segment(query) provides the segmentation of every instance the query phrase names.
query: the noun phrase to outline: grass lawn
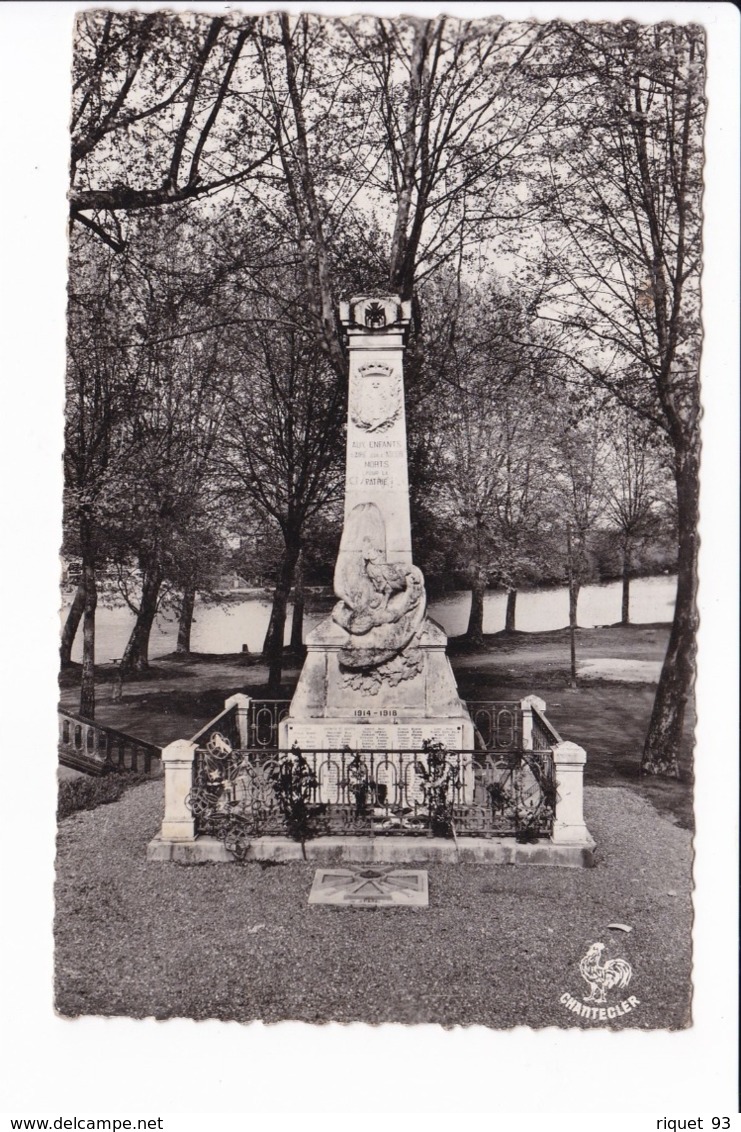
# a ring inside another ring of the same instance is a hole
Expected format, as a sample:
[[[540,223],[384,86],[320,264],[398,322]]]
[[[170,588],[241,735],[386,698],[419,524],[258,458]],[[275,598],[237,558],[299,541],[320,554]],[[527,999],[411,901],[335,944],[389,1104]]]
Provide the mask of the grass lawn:
[[[518,700],[531,693],[539,696],[547,703],[547,715],[563,738],[583,746],[587,752],[585,786],[627,786],[649,800],[659,811],[670,816],[686,829],[693,829],[692,756],[695,719],[693,705],[688,705],[680,763],[680,780],[639,776],[640,756],[654,700],[656,685],[631,678],[630,664],[634,664],[640,678],[645,664],[652,662],[659,668],[665,654],[669,625],[648,626],[618,626],[577,631],[577,659],[580,664],[615,658],[626,663],[625,680],[583,679],[575,690],[569,687],[569,644],[566,630],[540,634],[500,634],[486,639],[484,651],[473,651],[453,642],[451,658],[463,699]]]
[[[564,738],[581,744],[587,752],[586,786],[627,786],[685,828],[692,829],[692,760],[693,710],[687,712],[680,781],[639,777],[640,754],[653,702],[655,685],[644,681],[645,666],[653,664],[658,672],[665,651],[669,628],[666,624],[578,630],[577,660],[591,671],[576,690],[568,687],[569,649],[567,632],[497,634],[486,638],[483,647],[472,649],[456,638],[450,642],[451,660],[463,699],[519,699],[532,692],[547,701],[547,714]],[[222,709],[225,698],[237,691],[264,697],[267,674],[265,667],[241,654],[214,656],[195,655],[185,658],[173,656],[157,658],[146,678],[127,681],[121,703],[112,702],[114,666],[99,666],[96,715],[100,722],[160,745],[191,736]],[[61,705],[75,711],[78,698],[79,669],[65,670],[61,680]],[[602,663],[618,660],[623,666],[624,680],[603,680],[590,674]],[[299,663],[287,657],[283,695],[290,696],[298,675]]]
[[[301,862],[265,867],[259,864],[183,866],[146,862],[145,849],[162,821],[162,783],[150,782],[126,793],[119,803],[73,814],[60,823],[56,868],[56,1006],[63,1015],[151,1016],[274,1021],[396,1023],[428,1022],[446,1025],[667,1029],[688,1026],[691,990],[691,836],[629,790],[606,787],[586,790],[585,816],[598,844],[597,866],[588,870],[538,866],[427,865],[430,891],[429,908],[348,908],[308,905],[314,866]],[[571,1014],[559,999],[567,993],[581,1000],[589,993],[578,967],[589,946],[604,942],[605,956],[625,958],[634,970],[628,988],[610,993],[609,1004],[633,994],[639,1004],[623,1017],[593,1021]]]

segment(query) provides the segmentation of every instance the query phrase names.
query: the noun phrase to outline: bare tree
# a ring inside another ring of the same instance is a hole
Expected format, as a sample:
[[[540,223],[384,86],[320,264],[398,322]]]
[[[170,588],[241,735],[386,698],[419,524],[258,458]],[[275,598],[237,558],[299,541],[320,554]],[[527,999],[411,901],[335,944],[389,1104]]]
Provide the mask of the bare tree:
[[[636,549],[649,537],[656,534],[661,524],[667,490],[667,448],[657,446],[657,434],[635,415],[621,407],[612,417],[612,424],[605,436],[607,452],[603,470],[606,519],[617,532],[620,544],[622,570],[621,625],[630,624],[630,586]]]
[[[578,365],[587,383],[604,391],[666,435],[671,446],[678,507],[678,581],[674,620],[642,757],[643,773],[677,775],[685,707],[692,686],[695,653],[699,474],[699,357],[701,337],[699,301],[705,43],[701,28],[671,24],[647,26],[628,23],[562,25],[566,84],[553,127],[549,185],[549,211],[544,223],[542,273],[546,281],[539,314],[562,329],[553,349]]]
[[[72,269],[68,296],[67,381],[64,464],[65,482],[64,531],[65,548],[80,555],[82,565],[83,647],[80,711],[85,718],[95,718],[95,613],[97,605],[97,571],[108,555],[109,548],[106,530],[116,506],[111,502],[131,445],[126,423],[138,396],[138,378],[129,370],[124,342],[126,334],[122,293],[122,259],[115,263],[100,245],[83,237],[71,245]]]
[[[77,16],[73,73],[70,220],[91,230],[115,250],[121,250],[125,241],[119,215],[134,211],[203,197],[239,184],[261,167],[270,155],[252,129],[246,129],[234,88],[255,18],[206,17],[193,13],[177,16],[164,12],[149,13],[90,10]]]
[[[146,375],[144,394],[132,415],[131,426],[137,438],[135,463],[121,480],[125,493],[120,512],[121,545],[126,559],[135,558],[140,578],[138,600],[126,595],[137,617],[121,663],[121,673],[148,668],[149,641],[163,584],[167,582],[182,592],[180,607],[180,650],[188,643],[195,591],[208,577],[218,559],[218,526],[222,516],[221,500],[213,470],[213,455],[225,413],[226,395],[219,342],[215,334],[188,334],[190,307],[181,294],[158,295],[147,304],[142,342],[136,356]]]
[[[523,208],[512,191],[518,163],[545,124],[552,90],[539,83],[537,58],[545,51],[550,32],[548,25],[493,19],[468,21],[441,16],[432,19],[367,17],[342,22],[341,34],[351,40],[357,62],[350,75],[368,120],[363,137],[370,143],[353,154],[361,174],[356,178],[383,202],[392,219],[388,260],[388,284],[405,299],[413,299],[417,285],[442,264],[458,257],[461,245],[478,245],[505,222],[523,218]]]
[[[265,298],[252,309],[253,322],[249,333],[242,330],[233,343],[233,361],[244,378],[234,385],[220,444],[221,471],[234,499],[245,494],[261,512],[281,530],[284,546],[263,653],[269,665],[269,684],[275,692],[280,685],[287,604],[301,552],[306,523],[337,495],[341,486],[341,444],[344,431],[346,388],[312,335],[305,330],[306,314]]]
[[[469,581],[473,595],[466,637],[473,641],[482,640],[485,591],[496,583],[508,591],[506,628],[513,629],[517,587],[535,573],[549,555],[549,541],[545,533],[551,518],[552,455],[544,422],[550,413],[535,339],[529,352],[511,342],[527,333],[526,320],[514,300],[493,288],[488,294],[477,294],[459,284],[456,296],[446,295],[442,307],[448,341],[439,344],[432,361],[443,381],[435,402],[438,409],[439,454],[437,461],[442,482],[441,503],[456,528],[459,568]]]
[[[600,425],[593,417],[585,416],[580,419],[569,418],[561,409],[553,418],[554,479],[553,484],[566,550],[566,572],[569,601],[569,614],[568,618],[571,658],[571,685],[576,688],[577,682],[575,634],[578,627],[578,598],[589,571],[588,538],[604,510],[603,468],[604,456]]]

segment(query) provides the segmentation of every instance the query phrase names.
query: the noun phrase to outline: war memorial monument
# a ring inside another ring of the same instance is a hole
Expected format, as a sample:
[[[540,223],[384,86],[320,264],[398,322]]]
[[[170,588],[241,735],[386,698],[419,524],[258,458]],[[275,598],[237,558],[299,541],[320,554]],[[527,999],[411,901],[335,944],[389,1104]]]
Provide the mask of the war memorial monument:
[[[320,863],[458,860],[591,866],[594,844],[582,817],[582,780],[586,753],[574,743],[563,742],[544,714],[545,704],[533,695],[520,702],[468,705],[461,700],[446,652],[447,636],[427,615],[424,577],[412,557],[403,372],[405,338],[411,314],[409,305],[392,296],[354,297],[338,309],[348,346],[349,374],[344,526],[334,574],[335,605],[329,616],[307,635],[305,660],[291,704],[232,696],[223,712],[190,740],[178,740],[164,749],[165,815],[160,834],[149,844],[149,859],[188,862],[207,860],[308,858]]]

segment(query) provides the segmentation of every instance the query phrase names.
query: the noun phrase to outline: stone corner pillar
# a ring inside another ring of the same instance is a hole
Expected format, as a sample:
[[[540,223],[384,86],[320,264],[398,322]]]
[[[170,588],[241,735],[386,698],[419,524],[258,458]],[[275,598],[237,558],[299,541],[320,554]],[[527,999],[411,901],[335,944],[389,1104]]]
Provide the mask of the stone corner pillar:
[[[195,840],[195,820],[186,800],[191,791],[193,779],[193,767],[196,744],[188,740],[176,740],[162,750],[162,763],[164,768],[165,788],[165,809],[160,836],[162,842],[191,842]]]
[[[225,700],[225,710],[236,705],[237,713],[237,724],[241,747],[246,748],[249,744],[249,714],[251,702],[251,697],[244,693],[236,693]]]
[[[583,807],[583,773],[587,758],[585,750],[573,742],[561,742],[553,747],[554,770],[557,796],[552,841],[557,844],[593,845],[594,843],[584,822]]]
[[[533,708],[537,709],[540,713],[544,713],[546,709],[546,702],[537,696],[532,694],[523,698],[520,703],[522,723],[522,742],[524,750],[533,750]]]

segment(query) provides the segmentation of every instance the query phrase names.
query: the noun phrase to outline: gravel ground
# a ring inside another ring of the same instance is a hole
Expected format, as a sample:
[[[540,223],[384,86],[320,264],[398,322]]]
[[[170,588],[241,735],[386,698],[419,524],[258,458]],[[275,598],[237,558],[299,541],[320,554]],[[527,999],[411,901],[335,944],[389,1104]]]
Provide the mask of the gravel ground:
[[[144,853],[161,820],[162,782],[153,782],[129,791],[118,803],[69,816],[59,826],[56,897],[56,1005],[60,1014],[270,1021],[477,1024],[496,1028],[562,1026],[662,1029],[688,1026],[690,1009],[691,837],[633,792],[618,787],[586,790],[586,820],[600,850],[597,867],[588,871],[532,866],[429,866],[430,908],[341,908],[306,904],[315,866],[305,863],[183,866],[147,863]],[[633,966],[633,979],[626,990],[608,992],[608,1005],[634,994],[639,1005],[612,1023],[579,1019],[558,1000],[565,991],[582,1000],[588,992],[577,963],[596,940],[606,943],[605,957],[622,956]],[[632,926],[630,934],[607,926],[615,922]]]
[[[624,681],[633,683],[650,684],[657,684],[660,677],[662,662],[658,661],[608,657],[589,659],[578,665],[578,674],[581,679],[594,680]]]

